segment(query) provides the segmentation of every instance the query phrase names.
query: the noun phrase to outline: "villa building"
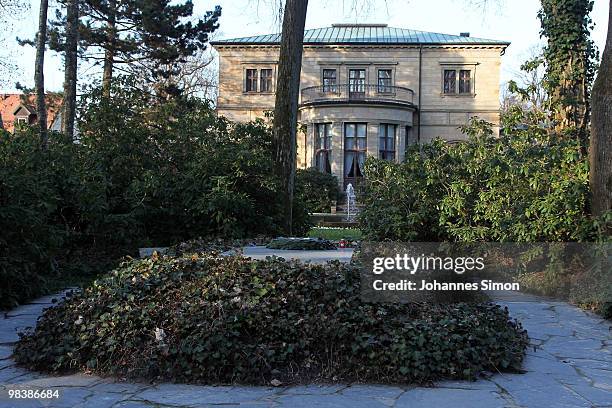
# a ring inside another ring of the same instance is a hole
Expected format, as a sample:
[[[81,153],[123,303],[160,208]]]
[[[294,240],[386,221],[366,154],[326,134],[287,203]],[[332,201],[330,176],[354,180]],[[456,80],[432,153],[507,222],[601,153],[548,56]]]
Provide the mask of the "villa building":
[[[476,116],[499,125],[499,90],[501,57],[510,42],[470,37],[469,33],[450,35],[395,28],[382,24],[336,24],[331,27],[305,31],[298,120],[307,130],[298,134],[298,168],[314,167],[337,176],[340,182],[358,184],[363,176],[363,166],[366,156],[372,155],[388,160],[402,161],[407,144],[426,142],[438,136],[451,142],[465,138],[457,128]],[[236,121],[247,121],[263,116],[264,112],[274,108],[277,64],[280,34],[257,36],[216,41],[212,43],[219,54],[219,94],[217,104],[218,113]]]

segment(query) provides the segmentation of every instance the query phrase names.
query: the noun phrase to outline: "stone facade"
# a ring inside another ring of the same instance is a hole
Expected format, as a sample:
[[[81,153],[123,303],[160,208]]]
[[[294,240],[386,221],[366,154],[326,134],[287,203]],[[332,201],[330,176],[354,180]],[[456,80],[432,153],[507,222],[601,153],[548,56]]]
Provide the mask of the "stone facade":
[[[305,40],[301,78],[300,124],[305,125],[306,132],[298,134],[298,168],[304,168],[318,165],[324,172],[326,166],[322,164],[321,147],[326,147],[330,170],[343,183],[349,174],[349,162],[344,159],[353,142],[344,137],[354,129],[353,123],[366,124],[366,155],[382,156],[380,130],[394,133],[391,152],[386,157],[401,161],[407,144],[427,142],[438,136],[451,142],[465,138],[457,128],[475,115],[499,125],[499,87],[501,56],[509,43],[484,41],[480,44],[472,39],[469,43],[454,42],[389,44],[326,42],[309,43]],[[275,78],[279,48],[278,43],[220,41],[213,44],[220,55],[219,94],[217,104],[218,113],[236,121],[253,120],[274,107],[274,83],[252,92],[254,83],[246,83],[263,71]],[[328,147],[317,136],[318,124],[328,124],[327,131],[331,135]],[[324,87],[323,78],[332,71],[335,79]],[[390,131],[381,126],[393,125]],[[467,80],[461,81],[460,75],[466,75]],[[455,92],[448,92],[453,85]]]

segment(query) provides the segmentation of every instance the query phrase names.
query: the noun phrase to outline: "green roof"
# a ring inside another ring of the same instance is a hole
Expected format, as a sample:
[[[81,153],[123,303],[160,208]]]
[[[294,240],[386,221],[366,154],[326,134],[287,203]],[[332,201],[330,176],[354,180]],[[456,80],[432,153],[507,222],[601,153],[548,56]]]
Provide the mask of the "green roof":
[[[389,27],[385,24],[335,24],[329,27],[305,30],[304,39],[304,44],[421,44],[494,45],[507,46],[511,42],[478,38],[467,35],[456,35],[436,33],[400,28]],[[279,44],[281,34],[271,34],[212,41],[211,45],[253,44],[251,45]]]

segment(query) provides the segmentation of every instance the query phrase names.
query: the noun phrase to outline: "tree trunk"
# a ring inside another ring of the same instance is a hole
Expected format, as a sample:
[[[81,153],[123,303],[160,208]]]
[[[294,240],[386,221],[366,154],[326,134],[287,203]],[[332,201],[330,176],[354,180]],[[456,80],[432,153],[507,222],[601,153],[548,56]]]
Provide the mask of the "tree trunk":
[[[46,149],[48,144],[47,121],[47,113],[45,101],[44,74],[44,60],[47,35],[47,22],[48,0],[41,0],[39,14],[39,27],[36,42],[35,75],[36,104],[37,118],[40,134],[41,148]]]
[[[297,116],[304,32],[308,0],[287,0],[285,4],[276,87],[276,94],[273,124],[273,144],[275,155],[275,171],[281,183],[281,192],[283,200],[283,209],[284,229],[286,234],[292,235],[292,216],[294,181],[296,168],[296,147]]]
[[[581,153],[586,156],[588,150],[589,124],[591,108],[590,103],[591,98],[589,85],[593,79],[593,67],[595,63],[594,43],[589,37],[591,23],[589,15],[592,9],[592,1],[541,0],[542,7],[538,15],[541,22],[541,35],[547,37],[547,44],[544,48],[544,57],[546,61],[545,84],[550,93],[550,102],[554,112],[553,116],[556,132],[562,135],[566,130],[574,128],[572,134],[580,141]],[[568,42],[573,45],[568,47]]]
[[[78,35],[78,27],[79,5],[78,0],[66,0],[66,6],[67,10],[66,31],[65,56],[64,102],[64,106],[62,122],[62,131],[70,138],[74,138],[74,127],[76,112],[76,95],[77,73],[77,57]]]
[[[591,136],[589,152],[590,168],[590,184],[592,196],[591,209],[593,215],[598,216],[609,210],[612,210],[612,0],[611,1],[606,43],[599,69],[592,91],[592,111]]]
[[[115,52],[116,34],[117,36],[116,27],[116,18],[117,8],[116,0],[109,0],[108,5],[107,36],[107,45],[105,49],[105,52],[103,68],[103,76],[102,83],[103,95],[109,97],[113,74],[113,68]]]

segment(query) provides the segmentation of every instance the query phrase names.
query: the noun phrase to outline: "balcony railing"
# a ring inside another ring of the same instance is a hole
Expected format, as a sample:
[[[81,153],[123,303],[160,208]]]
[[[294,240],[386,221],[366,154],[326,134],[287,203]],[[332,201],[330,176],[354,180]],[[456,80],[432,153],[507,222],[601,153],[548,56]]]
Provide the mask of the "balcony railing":
[[[342,85],[331,85],[310,87],[302,89],[301,94],[301,104],[306,105],[322,103],[363,102],[386,103],[391,103],[407,105],[413,105],[414,93],[411,89],[404,87],[373,84],[344,84]]]

